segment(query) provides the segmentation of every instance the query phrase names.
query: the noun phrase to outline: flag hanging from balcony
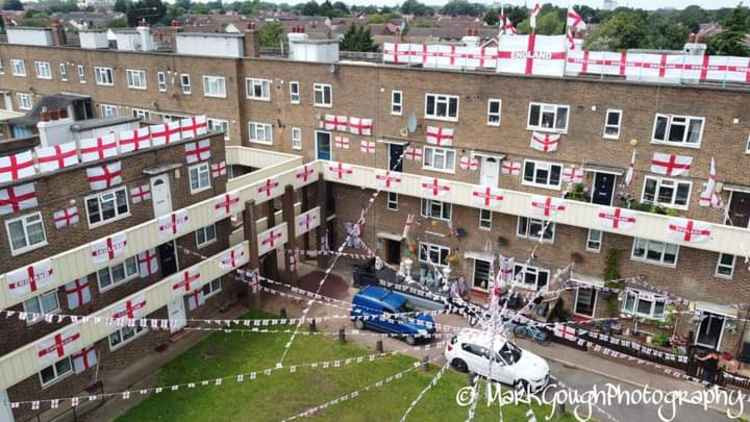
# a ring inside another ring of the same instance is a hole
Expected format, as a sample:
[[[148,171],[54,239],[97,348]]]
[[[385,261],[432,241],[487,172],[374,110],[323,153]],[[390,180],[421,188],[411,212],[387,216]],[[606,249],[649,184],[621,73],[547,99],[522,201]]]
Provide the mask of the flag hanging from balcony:
[[[714,208],[722,208],[723,206],[720,196],[716,191],[716,168],[713,156],[711,159],[709,171],[709,177],[699,198],[699,206],[706,207],[710,206]]]
[[[6,279],[8,290],[14,297],[20,297],[42,290],[55,282],[55,278],[52,266],[52,260],[48,258],[10,272],[6,273]]]
[[[123,180],[122,173],[121,161],[116,161],[98,166],[94,166],[86,169],[87,178],[92,190],[100,190],[107,189],[122,183]]]
[[[494,188],[490,186],[479,186],[474,189],[472,193],[472,201],[473,205],[486,208],[492,207],[494,205],[498,202],[504,199],[500,189]]]
[[[576,332],[575,328],[568,325],[560,323],[556,323],[554,326],[553,332],[556,337],[563,338],[570,341],[576,341],[577,339]]]
[[[520,175],[521,167],[521,162],[516,162],[507,160],[503,160],[501,167],[501,174],[516,176]]]
[[[138,254],[137,256],[139,268],[139,274],[141,278],[145,278],[154,275],[158,272],[159,268],[158,263],[158,256],[155,249],[149,249],[144,252]]]
[[[426,131],[426,140],[428,144],[440,146],[452,146],[454,138],[454,129],[441,127],[427,126]]]
[[[59,230],[66,227],[75,225],[79,223],[79,215],[78,208],[75,206],[56,211],[53,214],[53,220],[56,228]]]
[[[477,158],[464,155],[460,158],[459,165],[461,169],[466,170],[475,171],[479,169],[479,161]]]
[[[227,270],[231,270],[239,267],[248,263],[249,259],[248,255],[245,252],[241,244],[232,248],[220,257],[219,268]]]
[[[97,362],[97,355],[96,350],[94,345],[90,346],[90,347],[81,349],[81,351],[72,355],[74,370],[75,374],[79,374],[90,368],[94,367]]]
[[[566,61],[566,37],[562,35],[544,36],[533,33],[526,35],[501,36],[499,43],[497,55],[497,72],[504,73],[531,75],[539,75],[560,77],[564,76]]]
[[[79,164],[78,153],[75,142],[61,144],[47,147],[37,147],[35,150],[39,166],[39,171],[43,173],[51,172],[63,168]]]
[[[82,139],[79,142],[80,146],[81,160],[83,163],[102,160],[114,157],[117,155],[118,151],[117,142],[113,133],[110,133],[96,138]]]
[[[185,152],[186,162],[189,164],[197,163],[198,162],[208,160],[211,156],[210,139],[204,139],[197,142],[189,143],[185,145]]]
[[[676,242],[700,243],[708,241],[711,237],[711,225],[705,222],[681,218],[673,218],[669,220],[667,234],[670,239]]]
[[[92,299],[88,277],[84,276],[76,280],[65,285],[64,290],[67,298],[68,308],[71,310],[75,309],[82,305],[90,303]]]
[[[192,311],[205,304],[206,299],[202,292],[202,289],[197,289],[188,295],[188,310]]]
[[[609,207],[600,207],[597,213],[597,220],[603,229],[627,231],[634,227],[636,220],[636,214],[628,209]]]
[[[350,166],[341,162],[329,162],[326,166],[328,173],[334,178],[340,180],[345,177],[353,174],[353,168]]]
[[[47,336],[36,342],[37,357],[40,365],[43,366],[51,365],[60,360],[73,351],[80,348],[80,341],[81,336],[77,326],[73,326]]]
[[[203,115],[199,116],[195,116],[180,120],[180,131],[182,139],[187,139],[192,138],[206,134],[208,130],[207,118]]]
[[[653,155],[651,162],[651,172],[668,176],[687,176],[691,166],[693,158],[689,156],[683,156],[675,154],[660,153],[656,152]]]
[[[563,199],[545,196],[533,195],[530,204],[531,206],[531,213],[545,218],[551,217],[558,213],[565,211],[566,207]]]
[[[421,186],[423,190],[427,192],[430,196],[435,197],[440,197],[445,195],[451,190],[450,186],[446,183],[441,183],[440,179],[437,178],[423,177],[421,182]]]
[[[37,196],[34,183],[28,183],[26,184],[13,186],[6,188],[0,190],[0,215],[5,215],[15,213],[38,206]]]
[[[220,216],[229,216],[237,213],[242,210],[239,195],[237,191],[232,191],[220,196],[220,197],[214,201],[214,209],[216,213]]]
[[[17,180],[35,175],[36,171],[33,161],[33,156],[31,151],[27,151],[21,153],[0,157],[0,183],[12,182]]]
[[[224,161],[219,161],[221,162],[211,164],[212,177],[217,178],[221,176],[226,176],[227,172],[226,167],[226,162]]]
[[[130,189],[131,200],[135,204],[151,199],[150,185],[145,184],[143,185],[137,186]]]
[[[120,139],[119,143],[120,153],[125,153],[137,151],[151,147],[151,134],[148,127],[139,128],[120,132]]]
[[[350,133],[357,135],[364,136],[371,136],[372,134],[373,123],[372,119],[361,118],[357,117],[350,117],[348,125]]]
[[[562,181],[568,183],[582,183],[584,176],[584,170],[575,166],[565,167],[562,174]]]
[[[551,134],[536,132],[532,132],[530,147],[533,149],[544,152],[552,152],[557,150],[561,136],[560,134]]]
[[[166,122],[162,124],[149,126],[153,146],[166,145],[180,140],[181,130],[178,122]]]
[[[120,303],[115,306],[111,315],[111,319],[115,320],[128,319],[132,320],[143,315],[147,302],[144,293],[140,293]]]
[[[159,231],[159,236],[160,240],[166,240],[175,237],[178,233],[182,233],[186,228],[189,221],[189,214],[187,209],[181,209],[175,212],[162,216],[158,218],[157,223]]]
[[[118,233],[101,240],[90,243],[90,254],[94,263],[97,264],[108,262],[124,255],[127,245],[127,238],[125,233]]]

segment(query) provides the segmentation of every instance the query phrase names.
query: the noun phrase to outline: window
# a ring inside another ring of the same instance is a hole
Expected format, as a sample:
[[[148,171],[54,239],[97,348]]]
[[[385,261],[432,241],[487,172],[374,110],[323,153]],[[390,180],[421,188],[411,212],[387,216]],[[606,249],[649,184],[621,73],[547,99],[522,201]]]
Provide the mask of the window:
[[[151,119],[151,112],[147,110],[143,109],[132,108],[131,111],[133,116],[141,119],[144,121],[150,121]]]
[[[546,243],[554,243],[555,227],[555,223],[550,223],[545,227],[545,221],[543,220],[519,216],[517,223],[517,236],[521,238],[526,238],[534,240],[539,240],[541,235],[543,241]],[[541,233],[544,228],[544,234]]]
[[[249,122],[248,125],[250,142],[268,145],[272,145],[273,140],[272,135],[272,126],[269,124],[254,122]]]
[[[34,63],[36,75],[37,79],[52,79],[50,63],[45,61],[35,61]]]
[[[321,107],[332,107],[332,87],[330,84],[326,84],[314,83],[314,106]]]
[[[402,115],[403,111],[403,95],[402,91],[398,90],[393,90],[391,97],[391,115]]]
[[[119,329],[109,335],[110,350],[113,351],[122,347],[135,339],[140,336],[146,333],[146,328],[139,325],[136,325],[132,327],[127,326]]]
[[[664,296],[634,289],[626,289],[622,311],[627,314],[652,319],[663,320],[666,306],[666,299]]]
[[[222,131],[224,134],[224,140],[227,141],[230,139],[229,130],[229,121],[221,119],[207,118],[207,123],[209,131]]]
[[[397,211],[398,209],[398,194],[393,192],[388,192],[386,205],[388,210]]]
[[[489,99],[488,102],[487,121],[487,125],[492,126],[500,126],[501,118],[501,99]]]
[[[193,194],[201,192],[210,188],[210,170],[208,162],[204,162],[190,167],[189,168],[190,193]]]
[[[217,237],[215,224],[211,224],[211,225],[199,228],[195,231],[196,237],[196,245],[199,249],[216,241]]]
[[[599,230],[589,229],[587,234],[586,245],[586,249],[587,251],[599,253],[601,250],[603,232]]]
[[[56,289],[51,291],[31,298],[23,302],[23,308],[25,312],[37,314],[39,315],[56,313],[60,311],[60,306]],[[27,319],[27,325],[31,325],[42,320],[42,319]]]
[[[538,103],[530,103],[527,128],[530,130],[535,130],[567,133],[569,109],[568,105],[561,105]]]
[[[291,133],[291,137],[292,149],[297,150],[302,150],[302,135],[301,128],[295,127],[293,127]]]
[[[633,260],[671,267],[675,267],[677,261],[679,249],[678,245],[638,238],[634,238],[633,247],[631,258]]]
[[[31,110],[32,108],[32,99],[31,94],[19,93],[17,94],[18,102],[18,108],[21,110]]]
[[[420,242],[419,247],[419,261],[425,263],[430,263],[436,266],[447,266],[447,259],[450,253],[450,248],[439,245]]]
[[[654,203],[680,209],[687,209],[688,207],[691,190],[692,182],[650,176],[646,176],[643,189],[642,198],[642,202]]]
[[[113,69],[104,67],[94,67],[95,75],[95,80],[97,85],[109,86],[113,86]]]
[[[487,261],[475,258],[474,261],[473,284],[472,287],[486,291],[488,289],[489,281],[490,281],[491,263]]]
[[[421,215],[424,217],[437,219],[446,221],[450,221],[452,216],[452,204],[434,200],[428,199],[421,199]]]
[[[290,101],[293,104],[300,104],[301,98],[300,87],[300,83],[297,81],[293,81],[289,83]]]
[[[206,299],[218,293],[222,290],[222,279],[215,279],[203,286],[201,290],[201,294],[205,300]]]
[[[703,128],[705,119],[701,117],[683,116],[656,114],[652,139],[652,143],[660,143],[685,146],[694,147],[699,147],[701,142]]]
[[[63,81],[67,81],[68,79],[67,64],[65,63],[60,63],[59,66],[60,75],[60,79]]]
[[[98,105],[100,106],[101,114],[102,118],[106,118],[115,117],[119,116],[119,107],[115,105],[103,104]]]
[[[5,73],[4,67],[4,63],[2,59],[0,57],[0,75],[4,75]]]
[[[127,82],[128,88],[134,89],[145,90],[147,87],[146,71],[142,70],[131,70],[126,70]]]
[[[61,360],[41,370],[39,373],[40,380],[42,387],[46,387],[63,379],[73,373],[73,367],[71,357],[66,357]]]
[[[493,215],[492,211],[484,209],[479,209],[479,228],[483,230],[492,230],[492,219]]]
[[[608,109],[606,113],[604,126],[603,137],[609,139],[618,139],[620,135],[621,121],[622,110]]]
[[[204,75],[203,80],[204,96],[209,97],[226,98],[226,84],[224,76],[210,76]]]
[[[157,73],[157,80],[158,90],[161,92],[166,92],[167,90],[167,82],[166,73],[162,71],[158,72]]]
[[[551,189],[560,189],[561,185],[561,179],[562,165],[542,161],[528,160],[524,160],[524,172],[522,184],[534,186]]]
[[[100,293],[131,280],[139,275],[138,263],[137,256],[127,258],[124,262],[96,271]]]
[[[10,244],[11,250],[13,256],[47,245],[46,233],[40,211],[35,213],[26,215],[21,217],[6,221],[6,228]]]
[[[85,69],[84,65],[79,64],[78,66],[77,64],[77,71],[80,83],[86,83],[86,80]]]
[[[246,95],[248,99],[258,100],[263,101],[270,101],[270,94],[271,81],[264,79],[246,78]]]
[[[92,195],[85,199],[89,225],[90,229],[91,228],[126,217],[130,215],[126,189],[124,186],[113,190]]]
[[[455,151],[452,149],[438,147],[426,146],[424,148],[424,153],[423,168],[429,170],[438,171],[448,173],[453,173],[455,170]]]
[[[721,278],[732,279],[733,276],[736,257],[735,255],[720,253],[717,262],[715,272],[715,276]]]
[[[180,80],[182,93],[186,95],[190,95],[191,93],[191,86],[190,75],[188,74],[181,74],[180,76]]]
[[[425,117],[428,118],[437,120],[458,121],[459,96],[431,94],[426,94],[425,99]]]
[[[25,64],[23,60],[17,59],[12,59],[11,61],[12,69],[12,73],[14,76],[25,77],[26,75]]]
[[[521,286],[536,290],[540,289],[548,284],[550,274],[548,270],[524,264],[515,264],[514,269],[514,282]]]

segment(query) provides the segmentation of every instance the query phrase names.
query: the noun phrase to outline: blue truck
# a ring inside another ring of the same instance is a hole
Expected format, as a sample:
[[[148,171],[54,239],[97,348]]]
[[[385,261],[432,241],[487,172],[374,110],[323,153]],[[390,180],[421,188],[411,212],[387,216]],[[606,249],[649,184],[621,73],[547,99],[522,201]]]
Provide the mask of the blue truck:
[[[419,340],[428,340],[434,336],[435,332],[434,319],[429,315],[419,312],[410,303],[404,295],[381,287],[373,286],[368,286],[359,291],[352,300],[351,316],[357,329],[370,329],[395,335],[404,339],[408,344],[413,345]]]

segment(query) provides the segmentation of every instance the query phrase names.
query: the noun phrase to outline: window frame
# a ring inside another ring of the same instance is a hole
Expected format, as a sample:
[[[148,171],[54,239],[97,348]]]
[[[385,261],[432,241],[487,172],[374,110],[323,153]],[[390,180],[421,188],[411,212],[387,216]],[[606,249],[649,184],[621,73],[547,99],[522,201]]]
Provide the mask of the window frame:
[[[392,115],[399,116],[403,115],[403,90],[391,90],[391,107],[390,114]],[[396,101],[396,96],[398,96],[398,101]]]
[[[83,84],[87,83],[85,71],[85,66],[82,64],[78,64],[77,67],[77,71],[78,75],[79,83]]]
[[[6,232],[9,246],[12,256],[17,256],[48,245],[48,237],[46,233],[46,229],[42,215],[40,211],[34,212],[19,216],[5,221]],[[10,225],[19,221],[22,221],[22,227],[26,246],[19,248],[14,248],[12,240],[13,238],[10,231]],[[43,240],[41,242],[30,244],[29,238],[28,227],[32,224],[41,224],[41,232],[43,236]],[[38,216],[38,222],[36,221],[29,224],[27,220]]]
[[[100,192],[84,197],[84,206],[86,210],[87,218],[87,222],[90,230],[91,229],[102,226],[131,216],[131,208],[129,200],[128,191],[126,186],[120,186],[115,188]],[[103,219],[102,206],[102,201],[101,197],[108,194],[114,195],[114,204],[115,216],[109,219]],[[91,213],[89,209],[89,200],[97,197],[98,210],[102,219],[100,221],[93,223],[91,221]],[[123,213],[120,213],[117,206],[117,191],[123,191],[125,196],[125,204],[127,207],[127,211]]]
[[[120,107],[116,105],[111,104],[107,104],[99,103],[99,107],[102,118],[114,117],[118,117],[120,114]]]
[[[230,141],[230,136],[229,132],[230,128],[230,124],[229,120],[212,118],[208,117],[207,120],[207,126],[209,130],[216,130],[219,126],[224,132],[224,141]]]
[[[666,296],[630,288],[626,288],[624,293],[623,302],[620,311],[625,314],[640,318],[643,318],[652,320],[663,321],[666,315],[666,305],[668,304]],[[649,314],[645,314],[639,311],[641,301],[651,302]],[[662,303],[662,313],[658,317],[655,313],[657,303]],[[631,297],[633,297],[632,306],[628,310],[628,304]]]
[[[399,207],[399,204],[398,193],[392,192],[387,192],[386,201],[386,209],[392,211],[398,211]]]
[[[129,89],[142,90],[147,90],[147,75],[145,70],[137,69],[126,69],[126,76],[127,86]],[[137,85],[133,82],[136,82],[136,78],[135,75],[139,75],[138,77],[142,83],[142,85]]]
[[[550,222],[545,232],[542,236],[537,235],[532,231],[532,227],[539,226],[538,232],[544,228],[546,221],[541,219],[523,216],[518,216],[517,218],[516,237],[524,239],[532,240],[536,242],[540,242],[540,237],[542,237],[541,242],[546,243],[554,244],[556,233],[556,225],[554,222]],[[521,230],[522,226],[525,229]]]
[[[223,285],[221,277],[216,279],[212,280],[201,287],[201,294],[204,301],[220,293],[223,289]],[[209,293],[205,293],[205,288],[209,288]],[[218,285],[218,287],[215,286]]]
[[[456,95],[429,93],[425,93],[424,102],[424,119],[443,121],[456,122],[459,120],[460,112],[460,96]],[[450,114],[450,106],[452,99],[456,102],[455,107],[456,109],[455,116],[451,117]],[[441,103],[445,103],[445,116],[441,116],[438,112],[438,105]],[[429,101],[428,100],[429,97],[433,97],[433,105],[434,109],[432,113],[428,112]]]
[[[248,121],[248,142],[263,145],[273,145],[273,125],[266,123],[254,121]],[[264,139],[256,138],[252,138],[255,134],[257,137],[258,130],[261,126],[263,129]],[[253,130],[252,126],[255,126],[255,130]],[[265,136],[268,134],[270,136]]]
[[[17,97],[18,107],[19,110],[26,110],[24,111],[32,110],[33,106],[33,104],[32,95],[28,93],[16,93]],[[28,100],[28,106],[25,106],[25,101],[22,101],[22,98]]]
[[[158,71],[156,74],[157,78],[157,88],[159,92],[166,92],[168,88],[168,84],[166,72],[162,71]]]
[[[448,266],[447,258],[451,253],[451,248],[446,246],[441,245],[428,242],[419,242],[418,248],[418,262],[424,263],[428,265],[432,265],[436,267],[443,268]],[[439,261],[440,262],[436,263],[431,260],[427,260],[423,259],[423,250],[427,251],[427,255],[426,258],[431,258],[430,256],[431,252],[437,252]],[[447,250],[447,253],[445,255],[445,263],[442,263],[443,259],[443,251]],[[427,249],[422,249],[424,245]]]
[[[634,237],[633,239],[631,251],[631,260],[634,261],[670,268],[676,268],[679,258],[680,246],[666,242],[655,241],[642,238]],[[660,252],[661,256],[658,261],[648,257],[650,252],[655,252],[656,244],[663,244],[663,250]],[[674,255],[674,263],[665,262],[665,257],[667,254],[667,247],[670,246],[676,248]],[[637,246],[645,241],[645,244],[643,256],[637,256],[636,253]]]
[[[181,93],[184,95],[191,95],[192,93],[192,84],[190,74],[186,73],[181,73],[180,76],[180,81]]]
[[[111,333],[107,336],[109,347],[111,352],[115,351],[125,346],[133,341],[138,338],[144,335],[148,332],[148,328],[139,324],[135,324],[133,327],[125,326],[117,329]],[[112,344],[112,337],[115,333],[119,334],[120,341],[115,345]],[[124,334],[125,330],[131,330],[135,333],[126,339],[124,338]]]
[[[250,100],[258,101],[271,102],[271,96],[272,80],[268,79],[248,77],[245,78],[246,98]],[[260,95],[256,95],[255,91],[256,87],[260,87]]]
[[[537,291],[542,287],[549,285],[550,281],[551,273],[549,269],[523,263],[514,263],[513,276],[511,282],[515,285],[521,288],[532,289],[531,284],[526,282],[526,276],[530,274],[534,276],[533,290]],[[541,285],[540,284],[539,276],[541,272],[546,274],[546,280],[545,284]],[[524,276],[519,282],[517,279],[517,273],[524,272]]]
[[[522,185],[532,186],[545,189],[556,190],[561,190],[562,186],[562,181],[563,165],[559,163],[541,160],[531,159],[524,159],[521,180]],[[552,180],[552,167],[559,167],[558,178],[558,183],[555,185],[549,183],[545,184],[537,182],[537,172],[540,168],[539,164],[542,164],[547,167],[546,171],[548,172],[547,180],[548,182]],[[534,170],[533,181],[526,180],[526,167],[532,163],[534,164]]]
[[[567,134],[569,129],[570,109],[570,105],[560,104],[556,104],[537,102],[530,102],[528,107],[527,124],[527,130],[542,132]],[[549,113],[549,110],[545,110],[545,108],[554,107],[553,116],[554,126],[550,128],[542,126],[544,112]],[[557,127],[559,113],[562,108],[566,110],[565,128],[560,128]],[[538,124],[532,124],[531,120],[532,112],[532,108],[535,106],[539,106],[539,120]]]
[[[679,147],[694,148],[700,148],[702,143],[702,139],[705,128],[706,121],[705,117],[694,116],[690,115],[676,115],[672,114],[656,113],[655,115],[651,139],[652,144],[666,145]],[[685,119],[685,127],[682,141],[671,141],[669,136],[673,126],[675,118],[681,119]],[[691,124],[693,120],[700,121],[701,125],[697,142],[692,144],[688,142]],[[664,131],[664,140],[657,139],[656,135],[658,124],[660,118],[668,119]]]
[[[430,145],[425,145],[423,148],[423,160],[422,167],[423,169],[442,173],[455,174],[456,158],[456,150],[453,148],[449,148]],[[437,157],[441,157],[443,167],[435,167]],[[448,166],[448,159],[452,155],[450,166]],[[432,158],[428,164],[428,154]]]
[[[616,140],[620,138],[621,131],[622,125],[622,117],[623,111],[620,109],[606,109],[602,137],[605,139]],[[609,119],[610,113],[618,115],[618,122],[616,126],[609,124]],[[607,131],[610,128],[616,128],[616,134],[608,134]]]
[[[300,151],[303,149],[302,142],[302,129],[299,127],[291,127],[291,149]]]
[[[737,257],[736,255],[729,254],[723,253],[719,253],[717,259],[714,276],[717,278],[732,280],[735,272]],[[731,266],[722,262],[722,258],[725,256],[732,256]],[[725,274],[720,272],[720,268],[729,268],[729,274]]]
[[[313,83],[313,107],[329,108],[333,108],[333,92],[332,85],[324,83]],[[325,101],[325,92],[327,88],[329,92],[329,100],[327,104]],[[320,91],[320,93],[322,102],[319,103],[317,100],[317,96]]]
[[[448,222],[452,221],[452,204],[447,202],[424,198],[420,198],[420,215],[423,217]],[[435,207],[439,207],[438,216],[434,216]],[[447,217],[443,216],[447,213]]]
[[[102,268],[96,271],[97,285],[100,293],[108,291],[125,284],[134,279],[140,277],[138,257],[136,256],[131,256],[119,263]],[[118,267],[122,267],[123,278],[115,281],[114,272]],[[109,278],[109,282],[106,286],[102,284],[102,277],[101,273],[106,271]],[[135,267],[135,271],[130,274],[128,273],[129,265],[128,264]]]
[[[4,75],[5,74],[5,70],[3,58],[0,58],[0,75]]]
[[[190,194],[192,195],[211,189],[212,185],[211,180],[211,171],[208,160],[188,167],[188,181]],[[207,182],[205,185],[201,185],[202,177],[204,175]],[[197,185],[195,188],[193,181],[197,181]]]
[[[41,387],[43,390],[53,385],[74,374],[74,367],[71,355],[66,357],[55,362],[39,371],[38,374]],[[43,371],[51,367],[54,373],[54,377],[50,381],[44,382],[42,375]],[[61,374],[58,371],[57,365],[64,361],[68,361],[68,371]]]
[[[588,229],[587,234],[585,247],[586,251],[596,253],[600,253],[601,251],[603,241],[604,233],[603,231],[594,229]],[[598,233],[598,239],[592,239],[592,233]],[[592,243],[599,244],[592,248]]]
[[[671,208],[682,210],[688,210],[690,205],[690,201],[692,193],[692,181],[658,176],[646,175],[644,178],[642,189],[641,202],[642,202],[665,206]],[[666,188],[671,188],[673,192],[672,195],[672,199],[670,203],[663,202],[659,201],[661,188],[665,185],[665,182],[674,184],[672,187],[666,186]],[[688,189],[685,204],[683,205],[675,203],[680,185],[687,185]],[[653,195],[654,199],[650,200],[645,198],[649,180],[655,181],[655,189]]]
[[[34,61],[35,75],[37,79],[48,80],[52,80],[52,72],[50,62],[46,61]],[[46,69],[46,73],[44,72],[40,72],[41,69]]]
[[[502,100],[498,98],[489,98],[487,102],[487,126],[495,127],[499,127],[501,125],[502,117]],[[492,104],[497,102],[498,106],[498,112],[492,112]],[[496,122],[493,122],[492,119],[494,117],[498,118]]]
[[[99,86],[114,86],[114,69],[110,67],[99,66],[95,66],[94,69],[95,80],[95,84]],[[104,77],[107,73],[109,76],[108,81],[104,80]]]
[[[67,63],[62,62],[64,63],[59,63],[58,69],[59,69],[60,76],[60,80],[63,81],[68,81],[68,68]]]
[[[27,72],[25,66],[25,61],[22,59],[11,59],[11,72],[12,76],[19,77],[27,77]],[[20,64],[20,70],[19,72],[19,68],[18,64]]]
[[[290,103],[293,104],[300,104],[301,102],[301,86],[299,81],[290,81],[289,85],[289,89]],[[293,87],[295,87],[296,85],[296,93],[294,92]]]
[[[35,313],[39,315],[45,315],[56,314],[61,311],[61,307],[57,288],[52,290],[36,295],[22,302],[24,312],[31,313]],[[48,297],[52,295],[55,299],[55,308],[48,310],[44,308],[42,297]],[[27,326],[35,325],[37,323],[43,320],[43,318],[26,319]],[[27,303],[31,301],[36,301],[39,311],[29,309]]]
[[[216,242],[218,237],[217,232],[216,223],[202,227],[198,228],[195,232],[195,236],[196,246],[199,249],[203,248]],[[208,232],[209,227],[213,227],[213,236],[209,239]],[[204,234],[203,235],[204,240],[201,242],[199,238],[199,232]]]
[[[477,272],[477,262],[486,263],[489,268],[492,269],[492,263],[483,259],[476,258],[472,258],[473,261],[471,279],[471,289],[480,291],[484,292],[488,292],[491,281],[491,277],[488,277],[487,284],[486,288],[481,286],[477,284],[477,278],[476,280]]]
[[[202,75],[204,97],[215,98],[227,98],[227,94],[226,77],[219,75]],[[207,89],[207,86],[210,87],[220,81],[221,85],[221,91],[217,93],[209,93],[209,89]]]
[[[478,226],[479,230],[488,231],[492,231],[493,221],[493,211],[483,208],[479,208],[479,215],[478,213],[479,219]],[[488,212],[489,216],[484,215]]]

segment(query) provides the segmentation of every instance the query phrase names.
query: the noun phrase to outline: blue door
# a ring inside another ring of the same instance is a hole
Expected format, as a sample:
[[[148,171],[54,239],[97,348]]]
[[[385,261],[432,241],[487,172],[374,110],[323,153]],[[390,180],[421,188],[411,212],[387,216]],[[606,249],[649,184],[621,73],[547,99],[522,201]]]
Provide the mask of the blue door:
[[[331,152],[331,136],[330,132],[316,131],[316,143],[317,159],[326,160],[331,160],[332,157]]]

